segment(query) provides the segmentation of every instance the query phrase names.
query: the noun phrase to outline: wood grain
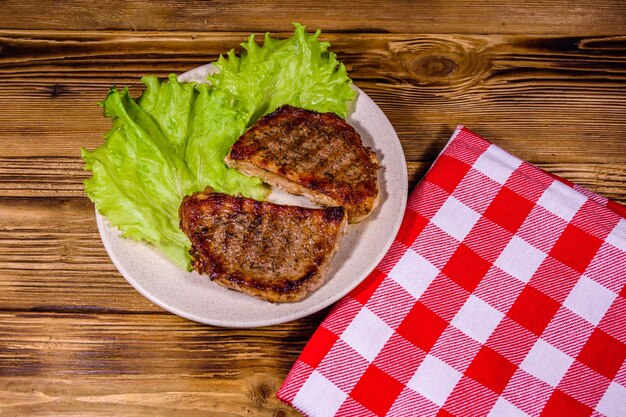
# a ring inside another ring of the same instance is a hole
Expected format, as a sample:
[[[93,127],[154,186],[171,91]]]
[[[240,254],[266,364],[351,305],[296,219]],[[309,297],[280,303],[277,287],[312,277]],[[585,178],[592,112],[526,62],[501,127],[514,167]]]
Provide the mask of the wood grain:
[[[15,29],[52,29],[63,28],[69,30],[83,29],[144,31],[150,30],[239,31],[288,31],[294,21],[315,28],[319,27],[327,31],[368,33],[473,33],[576,34],[595,35],[618,34],[624,28],[626,20],[626,5],[620,0],[584,1],[562,0],[547,2],[536,0],[501,2],[485,0],[467,0],[454,2],[440,1],[420,2],[416,1],[364,0],[357,2],[339,2],[327,0],[311,2],[293,1],[248,1],[224,0],[207,2],[201,1],[100,0],[97,7],[87,0],[73,1],[69,7],[60,7],[59,3],[42,0],[31,1],[3,0],[4,13],[0,14],[0,27]]]
[[[430,161],[435,157],[457,124],[464,124],[523,159],[539,163],[623,163],[626,153],[626,141],[616,140],[626,128],[626,37],[583,38],[486,35],[410,35],[330,34],[325,37],[347,66],[356,84],[375,100],[389,117],[400,136],[408,161]],[[245,38],[245,34],[206,34],[193,37],[191,33],[142,34],[87,32],[71,33],[52,31],[30,33],[10,31],[0,34],[0,45],[5,49],[0,58],[0,108],[0,130],[8,136],[0,151],[0,157],[57,157],[78,156],[80,146],[97,147],[110,124],[102,115],[96,103],[104,98],[111,84],[130,85],[135,95],[141,92],[139,77],[148,73],[164,76],[171,72],[180,73],[215,59],[218,54],[234,47]],[[41,137],[45,137],[46,147],[41,146]]]
[[[0,313],[0,415],[30,415],[31,416],[74,413],[113,415],[121,413],[144,416],[161,415],[188,416],[204,415],[208,412],[222,416],[258,415],[263,416],[295,415],[275,398],[275,393],[292,364],[321,319],[320,313],[294,323],[252,330],[221,329],[198,324],[172,315],[27,313]]]

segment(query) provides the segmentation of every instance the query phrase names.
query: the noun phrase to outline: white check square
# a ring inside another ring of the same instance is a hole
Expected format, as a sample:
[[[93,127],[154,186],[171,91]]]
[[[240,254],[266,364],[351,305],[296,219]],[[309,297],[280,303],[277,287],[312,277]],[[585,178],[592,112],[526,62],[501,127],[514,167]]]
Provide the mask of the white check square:
[[[548,255],[536,248],[517,236],[514,236],[496,260],[494,264],[507,273],[525,283],[528,282],[546,257]]]
[[[340,338],[344,341],[370,362],[372,362],[388,340],[393,335],[393,330],[381,319],[364,306],[342,334]]]
[[[580,208],[586,201],[587,197],[570,187],[557,180],[555,180],[544,192],[538,201],[538,204],[557,216],[569,222]]]
[[[598,324],[617,296],[617,294],[598,283],[583,275],[576,284],[564,302],[564,305],[572,311],[594,325]]]
[[[474,295],[471,295],[452,320],[451,324],[468,336],[482,344],[484,344],[505,315]]]
[[[623,251],[626,251],[626,219],[622,218],[613,229],[609,235],[607,236],[606,241],[612,245]]]
[[[504,397],[499,397],[487,417],[528,417],[528,414],[527,414],[503,398]]]
[[[491,145],[476,161],[473,166],[473,168],[481,172],[488,177],[503,185],[513,172],[519,167],[522,162],[520,159],[513,156],[495,145]]]
[[[446,400],[462,376],[462,374],[439,359],[428,354],[411,379],[407,384],[407,386],[439,406],[443,406]]]
[[[431,222],[437,226],[445,232],[459,241],[463,241],[472,228],[480,218],[480,214],[466,206],[457,199],[453,197],[449,197],[440,208],[432,219]]]
[[[605,392],[602,398],[596,407],[597,411],[608,417],[622,417],[626,416],[626,388],[616,382],[611,382],[608,388]]]
[[[293,405],[307,414],[314,414],[317,416],[330,417],[334,416],[347,397],[347,394],[337,387],[317,371],[313,371],[309,377],[302,386],[293,401]]]
[[[539,338],[535,344],[522,362],[520,368],[553,387],[556,387],[567,371],[574,359],[543,340]]]
[[[391,278],[406,290],[410,294],[417,299],[423,294],[426,289],[439,273],[439,270],[426,259],[409,248],[395,266],[391,270],[388,275]]]

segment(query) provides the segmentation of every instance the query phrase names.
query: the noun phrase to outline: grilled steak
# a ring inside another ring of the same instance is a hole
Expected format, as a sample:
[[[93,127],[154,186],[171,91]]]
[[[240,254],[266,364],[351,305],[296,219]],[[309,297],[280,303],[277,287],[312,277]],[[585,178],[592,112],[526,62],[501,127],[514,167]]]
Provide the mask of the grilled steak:
[[[347,222],[345,210],[341,207],[317,209],[281,205],[213,192],[208,188],[203,192],[199,192],[184,198],[179,211],[181,229],[185,232],[192,242],[192,263],[195,270],[226,287],[274,302],[288,302],[298,300],[317,288],[323,283],[324,275],[338,247]]]
[[[319,113],[285,105],[260,120],[235,142],[226,158],[226,164],[249,175],[259,177],[269,184],[280,187],[293,194],[305,195],[315,202],[324,206],[343,206],[347,211],[350,223],[361,221],[374,209],[378,201],[378,193],[377,174],[378,164],[375,153],[362,145],[360,135],[345,121],[333,113]]]

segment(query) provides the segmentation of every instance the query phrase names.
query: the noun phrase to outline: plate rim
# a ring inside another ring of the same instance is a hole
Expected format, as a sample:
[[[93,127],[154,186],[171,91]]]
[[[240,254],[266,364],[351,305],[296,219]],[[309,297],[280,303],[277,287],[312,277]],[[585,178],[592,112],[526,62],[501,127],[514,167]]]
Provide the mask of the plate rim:
[[[275,317],[249,321],[212,319],[183,310],[166,302],[155,296],[145,288],[129,273],[124,264],[116,255],[109,240],[103,236],[104,228],[118,229],[110,224],[104,215],[99,214],[97,206],[94,204],[97,225],[101,240],[109,257],[119,272],[130,285],[142,295],[153,303],[169,312],[187,319],[203,324],[227,328],[255,328],[280,324],[290,322],[313,314],[337,302],[355,288],[368,277],[384,257],[395,240],[403,219],[406,208],[408,193],[408,176],[406,158],[396,131],[384,112],[368,95],[355,85],[351,84],[357,93],[373,103],[392,129],[401,155],[401,189],[394,190],[401,193],[403,197],[400,202],[399,213],[385,243],[372,261],[371,265],[363,275],[350,281],[351,282],[335,294],[321,301],[306,308],[295,311],[288,314]],[[178,78],[185,77],[190,73],[208,68],[213,64],[205,64],[178,75]],[[139,244],[145,245],[155,250],[144,242],[134,241]]]

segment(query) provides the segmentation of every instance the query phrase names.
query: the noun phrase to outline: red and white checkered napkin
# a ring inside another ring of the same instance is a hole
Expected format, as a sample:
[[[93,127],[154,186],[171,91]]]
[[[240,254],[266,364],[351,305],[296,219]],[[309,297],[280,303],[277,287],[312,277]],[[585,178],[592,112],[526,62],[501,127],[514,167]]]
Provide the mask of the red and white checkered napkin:
[[[411,195],[400,232],[386,256],[367,280],[336,305],[299,357],[278,393],[278,397],[309,416],[537,416],[626,416],[626,223],[624,207],[559,179],[511,155],[464,128],[459,128],[424,179]]]

